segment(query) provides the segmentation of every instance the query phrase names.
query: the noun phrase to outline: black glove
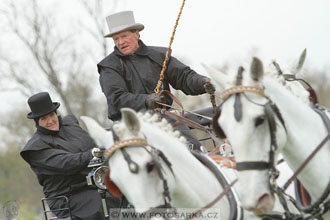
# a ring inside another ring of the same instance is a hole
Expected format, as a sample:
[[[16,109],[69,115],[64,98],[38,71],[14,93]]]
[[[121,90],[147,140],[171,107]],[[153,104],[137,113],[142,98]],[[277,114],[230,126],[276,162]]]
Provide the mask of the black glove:
[[[215,86],[211,83],[210,79],[206,79],[204,82],[204,85],[203,83],[204,88],[207,93],[212,95],[216,91]]]
[[[158,96],[154,93],[153,93],[149,95],[148,96],[146,99],[145,103],[147,108],[151,109],[155,109],[156,108],[161,107],[157,102],[161,103],[165,103],[165,97],[163,96]]]

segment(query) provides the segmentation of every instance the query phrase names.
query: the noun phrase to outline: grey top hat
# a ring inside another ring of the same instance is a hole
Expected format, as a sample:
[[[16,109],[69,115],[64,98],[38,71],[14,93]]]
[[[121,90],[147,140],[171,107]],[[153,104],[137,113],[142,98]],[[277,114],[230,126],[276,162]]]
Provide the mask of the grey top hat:
[[[123,11],[108,16],[106,19],[110,33],[104,36],[105,37],[111,37],[115,34],[125,31],[132,30],[137,30],[141,31],[144,29],[144,25],[139,23],[135,23],[135,21],[134,16],[132,11]]]
[[[55,110],[59,108],[60,104],[61,103],[56,102],[52,102],[48,92],[41,92],[32,96],[28,99],[28,103],[30,107],[31,111],[31,112],[27,114],[27,118],[32,119],[38,118],[48,114],[55,111]]]

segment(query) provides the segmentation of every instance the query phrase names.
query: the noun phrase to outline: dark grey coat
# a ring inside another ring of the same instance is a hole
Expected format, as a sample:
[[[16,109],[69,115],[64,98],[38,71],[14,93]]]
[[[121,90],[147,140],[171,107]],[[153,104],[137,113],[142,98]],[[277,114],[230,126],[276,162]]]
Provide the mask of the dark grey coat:
[[[147,95],[153,93],[159,79],[167,48],[159,47],[146,46],[142,41],[138,41],[140,46],[135,54],[126,56],[120,53],[116,46],[113,52],[105,58],[97,65],[100,76],[99,79],[102,90],[106,97],[108,105],[108,115],[110,119],[115,120],[121,119],[120,109],[124,107],[128,107],[138,111],[146,109],[145,102]],[[203,85],[206,77],[198,74],[187,66],[182,63],[174,57],[170,57],[167,65],[163,82],[165,90],[170,90],[169,84],[175,89],[181,90],[188,95],[197,95],[205,93]],[[167,104],[172,104],[172,100],[167,99]]]
[[[43,191],[46,197],[52,197],[61,195],[65,195],[69,197],[70,207],[73,215],[83,219],[103,219],[103,214],[100,196],[96,189],[88,189],[86,181],[86,176],[91,169],[86,167],[92,158],[91,149],[96,146],[92,139],[79,125],[77,119],[73,116],[66,116],[62,120],[60,116],[60,130],[57,132],[47,130],[37,126],[37,130],[21,152],[21,155],[25,161],[29,163],[32,169],[37,176],[39,182],[43,187]],[[63,205],[63,201],[49,202],[50,209],[53,209]],[[119,207],[118,201],[110,198],[108,205],[114,207]],[[61,218],[66,215],[63,211],[55,214]]]

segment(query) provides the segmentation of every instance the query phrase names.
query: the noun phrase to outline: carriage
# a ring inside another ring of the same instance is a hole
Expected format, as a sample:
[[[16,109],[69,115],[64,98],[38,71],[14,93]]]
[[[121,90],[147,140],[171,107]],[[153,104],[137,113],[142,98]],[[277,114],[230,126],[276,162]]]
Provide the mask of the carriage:
[[[214,113],[213,107],[210,107],[193,112],[189,113],[185,113],[185,118],[201,126],[205,126],[205,129],[210,129],[212,121],[212,117]],[[241,219],[242,214],[242,210],[238,201],[236,190],[228,188],[228,192],[227,195],[223,195],[226,199],[226,207],[230,210],[228,219]],[[221,187],[224,188],[229,185],[230,181],[226,175],[224,171],[220,172],[216,169],[216,165],[208,159],[199,154],[195,154],[195,156],[200,161],[197,163],[202,163],[209,166],[212,174],[212,172],[216,173],[216,180],[217,186],[219,183]],[[54,198],[43,198],[42,201],[45,217],[46,219],[50,219],[47,214],[55,210],[48,210],[45,202],[49,199],[63,199],[68,202],[68,198],[62,196]],[[88,130],[92,133],[99,133],[93,137],[101,135],[104,130],[102,127],[102,131],[96,129],[94,125],[89,129],[89,118],[83,117],[82,120],[87,123]],[[202,137],[200,140],[202,143],[207,141],[211,143],[215,148],[215,141],[206,132],[206,137]],[[97,185],[100,188],[104,189],[104,186],[102,186],[102,183],[98,183],[98,180],[103,181],[99,179],[97,180],[92,178],[91,184]],[[97,138],[96,141],[100,146],[109,145],[109,139],[106,141],[102,140],[102,144],[98,143]],[[187,207],[187,211],[192,212],[197,210]],[[184,148],[185,154],[189,153],[188,149]],[[91,175],[94,176],[100,175],[99,173],[95,173]],[[167,125],[168,129],[171,125]],[[144,116],[148,118],[150,116]],[[215,212],[214,215],[218,215]],[[54,217],[53,219],[58,219]],[[110,142],[112,142],[111,138]],[[99,165],[102,166],[102,164]]]
[[[187,112],[184,117],[197,124],[195,128],[202,126],[210,126],[212,122],[209,118],[213,117],[213,127],[219,130],[218,137],[226,135],[235,153],[238,171],[218,165],[204,154],[192,155],[183,143],[185,140],[165,121],[158,121],[158,117],[152,114],[137,113],[130,109],[122,109],[123,119],[119,122],[114,124],[111,131],[105,131],[92,118],[82,117],[91,135],[99,146],[107,147],[105,155],[111,168],[107,184],[112,187],[116,186],[134,206],[137,213],[160,214],[191,213],[180,218],[204,218],[203,214],[218,213],[217,219],[274,219],[329,219],[329,172],[320,174],[322,167],[329,171],[329,145],[325,142],[330,138],[326,129],[326,115],[318,112],[323,110],[319,106],[313,111],[309,95],[304,87],[295,81],[286,82],[295,79],[294,75],[284,75],[279,66],[274,62],[275,72],[264,74],[262,62],[255,58],[251,64],[251,77],[243,76],[244,69],[240,67],[237,75],[229,76],[208,68],[210,75],[222,91],[222,102],[216,115],[212,108],[203,109],[193,114]],[[279,150],[295,172],[282,189],[278,186],[276,180],[278,176],[276,166]],[[297,183],[295,200],[283,192],[296,175],[311,193],[310,204],[301,195],[302,188]],[[283,209],[278,213],[271,213],[275,202],[274,195],[276,195],[280,204]],[[320,132],[310,138],[305,133],[315,132],[313,125],[318,126]],[[207,168],[202,164],[210,164],[219,171],[218,176],[213,174],[212,168]],[[316,148],[321,152],[314,155],[312,146],[316,146],[323,138],[323,142]],[[305,120],[307,115],[308,129],[303,129],[301,122]],[[288,203],[297,207],[293,212],[288,207]],[[325,176],[316,183],[312,180],[322,175]],[[310,158],[301,166],[303,160],[299,157]],[[295,135],[300,129],[304,131],[299,136]],[[117,137],[119,142],[114,142],[113,135]],[[232,187],[238,176],[239,182]],[[253,211],[254,215],[245,210]]]

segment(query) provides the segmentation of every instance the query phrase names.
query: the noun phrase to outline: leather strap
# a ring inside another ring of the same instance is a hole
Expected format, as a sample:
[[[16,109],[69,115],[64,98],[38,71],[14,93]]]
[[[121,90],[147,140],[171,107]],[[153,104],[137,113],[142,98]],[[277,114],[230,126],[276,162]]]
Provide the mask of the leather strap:
[[[163,114],[172,118],[176,120],[179,122],[184,124],[191,128],[197,129],[205,132],[209,134],[212,139],[217,143],[219,143],[221,142],[210,130],[199,124],[193,121],[179,115],[178,115],[166,110],[161,110],[161,114]]]
[[[234,116],[237,122],[239,122],[241,120],[242,116],[242,105],[240,97],[241,95],[240,93],[236,93],[235,95],[234,110]],[[238,73],[236,79],[236,86],[240,86],[242,85],[243,75],[242,76],[244,69],[241,65],[238,70]]]
[[[181,109],[180,113],[183,118],[184,116],[184,109],[182,104],[172,93],[167,90],[162,90],[159,94],[159,96],[163,94],[165,94],[170,97],[173,101],[179,105]],[[166,111],[166,105],[162,104],[164,103],[159,103],[157,104],[163,105],[163,111]],[[176,127],[179,123],[178,119],[173,125],[173,127]],[[155,109],[158,110],[159,112],[159,109]]]
[[[238,171],[247,170],[259,170],[270,169],[272,167],[271,163],[263,161],[248,161],[244,162],[237,162],[236,165]]]

